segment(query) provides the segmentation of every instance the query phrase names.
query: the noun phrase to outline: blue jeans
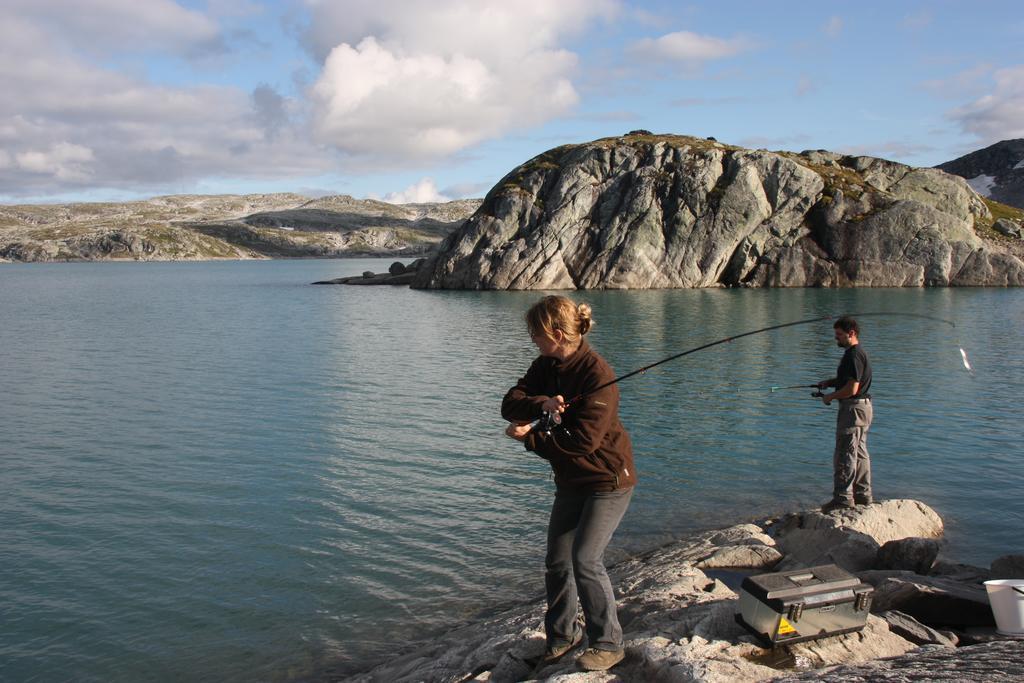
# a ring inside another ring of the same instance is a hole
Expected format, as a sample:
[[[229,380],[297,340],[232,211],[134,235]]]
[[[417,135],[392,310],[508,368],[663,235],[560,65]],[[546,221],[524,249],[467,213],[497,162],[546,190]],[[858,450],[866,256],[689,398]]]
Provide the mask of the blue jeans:
[[[603,563],[604,552],[627,508],[633,492],[633,487],[609,492],[580,492],[568,490],[557,490],[552,508],[548,531],[545,581],[547,597],[547,612],[544,620],[548,646],[572,643],[577,631],[577,599],[582,604],[589,647],[605,650],[622,650],[622,630],[617,618],[616,603],[611,584]]]

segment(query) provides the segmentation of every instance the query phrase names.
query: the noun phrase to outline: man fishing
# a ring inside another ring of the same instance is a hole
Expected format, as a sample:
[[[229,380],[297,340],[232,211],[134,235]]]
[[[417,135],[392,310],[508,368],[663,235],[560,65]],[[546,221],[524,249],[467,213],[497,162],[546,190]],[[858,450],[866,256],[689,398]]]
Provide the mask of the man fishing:
[[[872,500],[870,457],[866,446],[867,434],[873,415],[870,393],[872,371],[868,357],[859,342],[859,328],[855,318],[844,316],[834,322],[834,333],[837,346],[846,349],[838,367],[836,377],[821,381],[817,385],[820,390],[835,388],[833,392],[820,395],[824,404],[828,405],[834,400],[839,401],[834,458],[834,487],[832,499],[821,508],[824,513],[853,508],[857,505],[870,505]]]

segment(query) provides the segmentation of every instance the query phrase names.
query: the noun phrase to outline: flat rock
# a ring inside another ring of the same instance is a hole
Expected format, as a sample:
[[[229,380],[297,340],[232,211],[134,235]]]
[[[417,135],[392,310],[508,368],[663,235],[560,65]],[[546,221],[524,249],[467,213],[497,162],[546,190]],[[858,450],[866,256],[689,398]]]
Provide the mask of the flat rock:
[[[935,576],[940,576],[967,583],[980,584],[991,578],[990,570],[980,567],[938,559],[933,565],[929,574]]]
[[[908,574],[888,578],[877,585],[873,599],[872,610],[879,612],[895,609],[910,615],[921,622],[933,626],[949,626],[954,627],[995,625],[985,589],[981,586],[969,584],[945,578]]]
[[[1002,641],[952,649],[939,646],[930,646],[900,656],[857,665],[845,665],[830,669],[780,677],[773,680],[779,683],[788,683],[798,681],[821,681],[831,683],[866,683],[870,682],[907,683],[914,681],[930,681],[934,683],[963,683],[967,681],[983,681],[987,683],[1014,683],[1024,680],[1024,643]]]
[[[718,549],[708,557],[697,562],[696,566],[700,568],[758,568],[765,569],[775,566],[782,558],[782,554],[773,547],[747,544],[741,545],[726,546]]]
[[[918,645],[939,645],[945,647],[955,647],[957,642],[956,636],[948,632],[942,633],[935,629],[921,623],[909,615],[895,610],[888,610],[877,615],[888,623],[890,631]]]

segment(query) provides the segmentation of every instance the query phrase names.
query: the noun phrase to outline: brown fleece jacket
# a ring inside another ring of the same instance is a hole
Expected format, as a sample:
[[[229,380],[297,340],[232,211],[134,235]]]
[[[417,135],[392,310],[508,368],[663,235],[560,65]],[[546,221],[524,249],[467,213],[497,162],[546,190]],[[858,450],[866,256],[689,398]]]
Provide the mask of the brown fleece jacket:
[[[562,429],[555,429],[546,434],[535,429],[528,434],[524,443],[527,450],[533,451],[550,462],[557,487],[590,491],[608,491],[634,486],[637,480],[630,439],[618,416],[619,394],[617,385],[612,385],[570,404],[562,416]],[[614,374],[607,362],[582,339],[578,350],[564,361],[542,356],[533,361],[525,376],[505,395],[502,404],[502,417],[511,422],[532,422],[542,416],[541,404],[550,396],[561,395],[568,401],[614,379]]]

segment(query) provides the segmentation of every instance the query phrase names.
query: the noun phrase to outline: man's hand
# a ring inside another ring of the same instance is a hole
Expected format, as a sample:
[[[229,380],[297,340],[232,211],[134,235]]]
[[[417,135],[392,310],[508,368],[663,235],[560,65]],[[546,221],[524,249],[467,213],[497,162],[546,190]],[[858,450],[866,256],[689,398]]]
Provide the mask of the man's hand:
[[[505,431],[506,435],[518,441],[524,441],[526,436],[531,430],[531,423],[510,423]]]
[[[832,398],[832,394],[823,394],[821,398],[823,402],[826,406],[830,405]]]
[[[551,414],[558,414],[563,413],[566,407],[563,395],[556,395],[545,400],[542,406],[542,411]]]

